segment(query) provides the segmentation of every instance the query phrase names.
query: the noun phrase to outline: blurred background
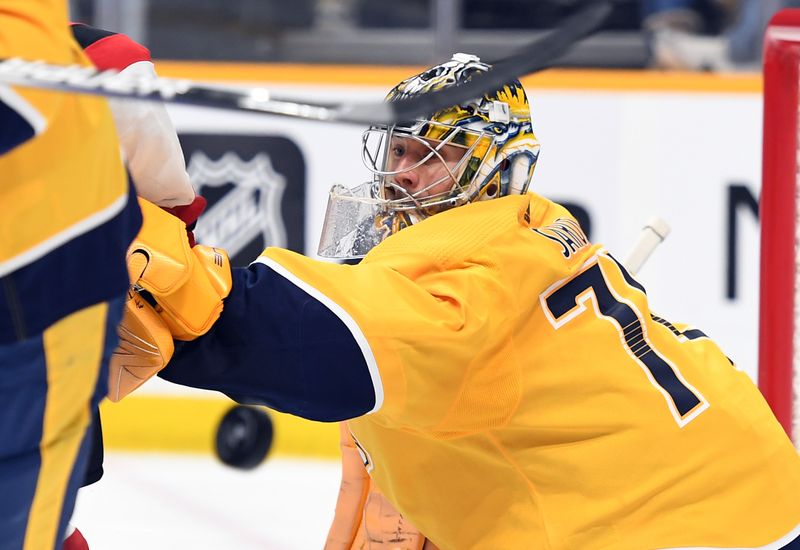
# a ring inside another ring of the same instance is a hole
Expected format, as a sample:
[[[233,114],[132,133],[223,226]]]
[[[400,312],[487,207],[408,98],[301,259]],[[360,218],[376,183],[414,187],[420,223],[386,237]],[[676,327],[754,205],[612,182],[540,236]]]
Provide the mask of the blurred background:
[[[764,30],[773,12],[798,2],[774,0],[615,0],[613,13],[603,29],[552,63],[554,68],[524,78],[542,151],[531,189],[568,206],[592,238],[623,258],[650,216],[663,216],[673,232],[639,274],[658,314],[674,322],[690,322],[716,340],[741,369],[757,380],[759,217],[762,109],[761,52]],[[189,390],[154,379],[120,403],[101,405],[106,445],[106,477],[80,492],[75,520],[93,549],[176,548],[299,549],[323,547],[339,485],[338,428],[268,412],[273,434],[268,437],[247,423],[221,429],[223,417],[234,404],[221,394]],[[319,101],[380,100],[397,82],[460,51],[477,54],[487,61],[498,60],[545,33],[586,3],[578,0],[71,0],[72,20],[127,34],[150,48],[159,75],[266,87],[286,97]],[[314,257],[330,185],[354,186],[370,177],[360,159],[362,128],[169,104],[193,184],[210,202],[195,231],[199,242],[228,249],[236,265],[248,265],[266,245],[283,246]],[[220,446],[242,451],[267,438],[268,459],[236,468],[220,462]]]
[[[149,46],[155,57],[174,59],[203,60],[381,64],[430,64],[456,50],[479,51],[488,58],[502,57],[518,43],[541,34],[581,7],[583,0],[405,0],[399,3],[374,0],[294,0],[289,3],[277,0],[70,0],[73,19],[122,32]],[[771,12],[794,3],[790,0],[614,0],[614,10],[602,32],[581,45],[559,62],[564,66],[642,68],[650,66],[697,69],[752,68],[759,55],[761,33]]]

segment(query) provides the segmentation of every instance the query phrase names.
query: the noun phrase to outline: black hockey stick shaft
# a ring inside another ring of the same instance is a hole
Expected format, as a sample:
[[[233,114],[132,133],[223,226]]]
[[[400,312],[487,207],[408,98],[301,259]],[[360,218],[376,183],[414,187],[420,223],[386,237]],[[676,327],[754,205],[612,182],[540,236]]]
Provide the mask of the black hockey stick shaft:
[[[605,23],[613,8],[609,1],[592,2],[585,8],[564,20],[561,25],[509,56],[493,63],[491,70],[475,75],[467,82],[458,86],[431,92],[391,103],[395,120],[408,120],[424,114],[430,114],[442,109],[482,95],[490,91],[498,89],[504,84],[518,77],[540,71],[551,66],[576,43],[595,32]]]
[[[508,57],[496,62],[491,70],[477,75],[463,85],[388,103],[383,102],[330,104],[276,97],[264,88],[204,84],[182,79],[143,77],[130,78],[113,71],[99,71],[90,67],[53,65],[41,62],[11,59],[0,62],[0,83],[29,87],[141,100],[149,100],[276,115],[320,121],[365,124],[385,123],[390,124],[415,118],[481,95],[498,88],[510,80],[549,67],[575,43],[600,28],[610,13],[611,7],[608,1],[594,3],[566,19],[564,23]]]

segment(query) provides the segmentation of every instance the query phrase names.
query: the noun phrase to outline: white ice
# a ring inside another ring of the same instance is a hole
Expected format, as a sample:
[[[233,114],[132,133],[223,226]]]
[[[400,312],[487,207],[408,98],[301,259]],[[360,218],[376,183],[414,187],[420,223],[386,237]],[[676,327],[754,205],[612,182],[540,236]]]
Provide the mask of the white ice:
[[[340,483],[340,464],[336,461],[271,458],[253,471],[241,471],[225,466],[210,456],[107,452],[105,460],[105,475],[99,482],[80,491],[73,521],[85,536],[92,550],[296,550],[319,549],[323,547],[334,509]]]

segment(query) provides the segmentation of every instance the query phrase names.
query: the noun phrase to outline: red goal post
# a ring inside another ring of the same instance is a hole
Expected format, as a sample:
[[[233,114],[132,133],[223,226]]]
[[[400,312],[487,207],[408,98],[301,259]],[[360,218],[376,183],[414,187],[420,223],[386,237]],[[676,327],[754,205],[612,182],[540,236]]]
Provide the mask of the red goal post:
[[[771,20],[765,35],[763,64],[764,86],[762,184],[760,211],[761,229],[761,259],[759,349],[759,386],[779,420],[796,445],[800,444],[800,323],[800,285],[797,266],[800,240],[800,225],[797,220],[798,210],[798,137],[800,110],[798,103],[798,80],[800,76],[800,9],[779,11]]]

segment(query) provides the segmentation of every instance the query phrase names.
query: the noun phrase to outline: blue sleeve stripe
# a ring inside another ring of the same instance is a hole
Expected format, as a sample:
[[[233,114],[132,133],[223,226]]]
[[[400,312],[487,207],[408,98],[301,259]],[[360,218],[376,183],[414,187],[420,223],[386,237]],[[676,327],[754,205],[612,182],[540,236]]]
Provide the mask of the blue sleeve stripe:
[[[267,257],[261,256],[253,263],[260,263],[270,268],[276,273],[286,279],[325,306],[347,327],[360,349],[368,369],[375,395],[375,405],[367,414],[377,412],[382,406],[384,398],[384,392],[379,370],[373,353],[365,336],[356,322],[342,307],[320,291],[297,277],[280,264]]]
[[[378,410],[383,393],[372,353],[361,332],[350,317],[317,290],[287,273],[284,267],[257,261],[248,267],[232,269],[232,290],[224,302],[223,313],[206,335],[188,342],[176,342],[175,355],[159,376],[172,382],[198,388],[219,391],[242,403],[259,403],[276,410],[318,421],[338,421],[358,417]]]
[[[1,276],[3,289],[0,293],[0,346],[38,334],[64,316],[93,304],[124,296],[129,285],[129,277],[125,262],[127,249],[139,230],[141,223],[141,216],[132,186],[130,200],[125,201],[125,208],[115,216],[101,224],[57,247],[35,261],[27,263],[16,270]]]
[[[0,155],[18,146],[44,131],[47,125],[45,118],[31,105],[9,87],[0,85],[0,129]]]

